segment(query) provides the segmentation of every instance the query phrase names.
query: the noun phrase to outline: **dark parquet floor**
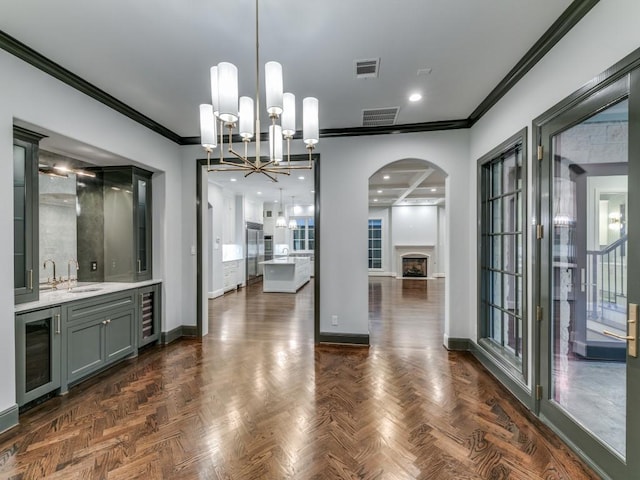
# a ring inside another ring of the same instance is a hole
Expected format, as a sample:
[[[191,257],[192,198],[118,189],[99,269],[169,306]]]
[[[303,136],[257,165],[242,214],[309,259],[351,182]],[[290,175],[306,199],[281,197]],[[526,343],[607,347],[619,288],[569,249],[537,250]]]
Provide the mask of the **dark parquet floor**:
[[[576,480],[597,478],[557,437],[530,415],[468,353],[448,352],[442,347],[443,281],[370,279],[371,348],[313,346],[313,297],[312,282],[296,294],[262,294],[258,285],[210,301],[209,335],[202,341],[184,339],[166,347],[154,347],[91,380],[72,388],[68,396],[52,398],[22,414],[20,426],[0,435],[0,479],[352,479],[521,479]]]

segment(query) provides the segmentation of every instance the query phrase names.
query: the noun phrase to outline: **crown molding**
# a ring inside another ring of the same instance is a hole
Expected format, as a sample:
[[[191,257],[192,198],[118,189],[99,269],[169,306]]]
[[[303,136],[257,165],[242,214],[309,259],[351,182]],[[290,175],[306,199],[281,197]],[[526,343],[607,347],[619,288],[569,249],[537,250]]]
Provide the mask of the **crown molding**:
[[[499,83],[470,115],[468,119],[471,127],[485,114],[525,76],[572,28],[597,4],[600,0],[574,0],[562,14]]]
[[[320,129],[320,137],[326,138],[397,134],[470,128],[485,114],[520,80],[597,4],[599,0],[574,0],[563,13],[479,105],[467,119],[462,119],[376,127],[356,127]],[[199,137],[183,137],[167,128],[75,74],[49,59],[28,46],[0,30],[0,47],[15,56],[72,87],[170,140],[180,145],[196,145],[201,143]]]
[[[0,30],[0,48],[1,48],[42,71],[122,114],[142,125],[176,143],[181,144],[181,137],[177,134],[92,84],[9,35]]]

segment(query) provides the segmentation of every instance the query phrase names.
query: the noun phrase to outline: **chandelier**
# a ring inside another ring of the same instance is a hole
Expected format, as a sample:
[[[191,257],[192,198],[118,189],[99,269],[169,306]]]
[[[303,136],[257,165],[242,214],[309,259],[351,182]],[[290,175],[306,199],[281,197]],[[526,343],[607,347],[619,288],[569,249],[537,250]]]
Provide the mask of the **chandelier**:
[[[291,93],[283,93],[282,65],[278,62],[270,61],[265,64],[266,109],[271,122],[268,129],[269,145],[269,159],[260,159],[261,136],[259,115],[260,111],[259,25],[258,10],[258,0],[255,0],[255,53],[256,84],[255,101],[246,95],[238,98],[238,69],[233,63],[223,62],[210,68],[211,92],[212,104],[200,104],[200,119],[201,143],[207,153],[207,171],[237,171],[244,172],[246,177],[254,173],[262,173],[276,183],[278,174],[290,175],[292,169],[312,169],[312,152],[319,140],[318,101],[316,97],[307,97],[303,99],[303,133],[302,137],[309,155],[308,164],[302,165],[291,165],[290,152],[290,144],[296,132],[296,117],[295,96]],[[244,153],[237,152],[233,146],[233,134],[236,127],[244,145]],[[214,167],[210,164],[211,154],[219,145],[220,154],[219,164]],[[228,151],[237,161],[224,160],[225,141],[224,129],[228,135]],[[250,159],[248,155],[248,145],[255,135],[255,159]],[[283,161],[283,139],[287,142],[286,161]]]

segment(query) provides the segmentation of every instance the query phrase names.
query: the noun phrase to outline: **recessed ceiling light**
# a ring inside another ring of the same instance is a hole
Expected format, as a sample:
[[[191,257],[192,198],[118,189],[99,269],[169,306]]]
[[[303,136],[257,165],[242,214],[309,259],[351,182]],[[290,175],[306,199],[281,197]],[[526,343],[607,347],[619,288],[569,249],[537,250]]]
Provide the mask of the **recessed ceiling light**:
[[[377,190],[378,195],[379,194],[383,193],[383,190]]]
[[[390,179],[390,176],[389,175],[385,175],[384,174],[383,179],[386,180]]]
[[[431,188],[431,192],[436,192],[437,190],[437,188]]]
[[[278,200],[274,200],[274,203],[278,203]]]
[[[298,178],[299,180],[303,180],[306,178],[303,176],[299,176]]]
[[[411,94],[409,97],[409,101],[414,102],[420,101],[422,99],[422,95],[421,94],[416,92],[416,93]]]
[[[262,193],[263,192],[259,191],[258,190],[257,195],[262,195]]]
[[[235,178],[231,178],[230,180],[231,182],[235,182],[238,180]]]
[[[312,190],[309,192],[315,194],[315,190]]]
[[[372,200],[375,202],[378,202],[378,199],[376,198]]]

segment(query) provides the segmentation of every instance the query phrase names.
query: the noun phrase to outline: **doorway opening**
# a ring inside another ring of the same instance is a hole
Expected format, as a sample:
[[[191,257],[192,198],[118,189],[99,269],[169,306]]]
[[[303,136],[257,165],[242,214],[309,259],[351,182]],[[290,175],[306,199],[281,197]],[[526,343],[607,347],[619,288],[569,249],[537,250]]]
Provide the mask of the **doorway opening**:
[[[317,301],[319,290],[317,194],[319,188],[318,155],[313,155],[313,169],[293,169],[290,175],[280,175],[276,183],[261,175],[252,175],[245,177],[237,172],[223,172],[207,173],[205,161],[199,161],[197,170],[198,216],[198,336],[208,335],[211,323],[227,318],[230,311],[253,312],[251,319],[269,321],[277,318],[282,328],[295,330],[296,341],[314,341],[318,314]],[[292,156],[292,166],[308,165],[308,156]],[[292,305],[300,305],[295,321],[304,325],[290,325]],[[199,206],[211,204],[209,222]],[[223,335],[228,326],[215,325],[217,334]],[[241,330],[248,336],[252,336],[247,324]]]
[[[429,162],[418,159],[402,159],[388,164],[369,177],[368,256],[369,280],[369,317],[371,345],[380,345],[423,347],[431,344],[441,346],[444,329],[446,259],[447,249],[446,173]]]

